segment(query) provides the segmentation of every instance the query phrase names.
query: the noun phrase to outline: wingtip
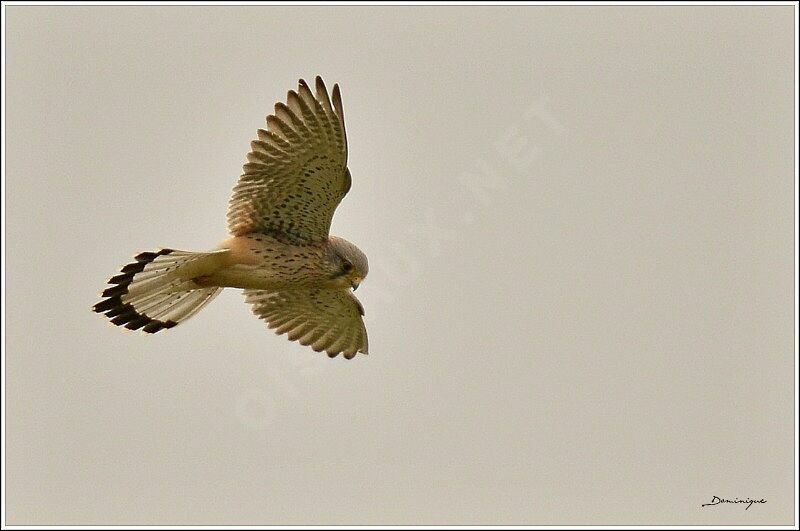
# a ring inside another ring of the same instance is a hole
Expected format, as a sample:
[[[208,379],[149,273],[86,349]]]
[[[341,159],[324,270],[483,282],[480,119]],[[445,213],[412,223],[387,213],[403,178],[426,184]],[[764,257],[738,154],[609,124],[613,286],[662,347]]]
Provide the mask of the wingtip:
[[[321,76],[317,75],[315,79],[315,86],[317,93],[318,98],[323,96],[327,98],[327,88]]]
[[[343,109],[340,89],[338,83],[334,84],[331,94],[332,101],[337,113],[340,114],[340,118],[343,119]]]

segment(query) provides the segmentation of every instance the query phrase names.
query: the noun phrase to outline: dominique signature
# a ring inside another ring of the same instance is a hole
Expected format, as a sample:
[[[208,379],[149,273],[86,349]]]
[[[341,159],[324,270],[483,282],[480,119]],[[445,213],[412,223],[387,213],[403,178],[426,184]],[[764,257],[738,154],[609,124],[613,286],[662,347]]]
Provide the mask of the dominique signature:
[[[701,507],[712,506],[722,504],[747,504],[744,510],[748,510],[753,504],[761,504],[766,503],[766,500],[762,498],[760,499],[750,499],[752,498],[741,499],[737,498],[731,499],[722,498],[717,496],[713,496],[710,503],[702,504]]]

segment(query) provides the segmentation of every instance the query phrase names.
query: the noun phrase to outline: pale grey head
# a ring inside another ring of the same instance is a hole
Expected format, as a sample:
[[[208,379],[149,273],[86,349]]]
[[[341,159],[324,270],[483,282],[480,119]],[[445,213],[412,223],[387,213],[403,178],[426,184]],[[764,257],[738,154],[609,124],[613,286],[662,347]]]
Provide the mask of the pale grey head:
[[[330,236],[329,240],[331,249],[342,264],[343,277],[349,281],[351,287],[355,290],[367,275],[369,270],[367,257],[360,249],[350,242],[342,238],[335,236]]]

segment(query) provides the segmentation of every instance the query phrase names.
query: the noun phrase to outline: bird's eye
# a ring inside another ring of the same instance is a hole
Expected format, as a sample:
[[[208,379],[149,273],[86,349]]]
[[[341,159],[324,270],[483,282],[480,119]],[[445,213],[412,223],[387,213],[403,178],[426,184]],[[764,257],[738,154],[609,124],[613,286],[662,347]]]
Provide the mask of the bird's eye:
[[[345,262],[342,268],[343,273],[346,273],[344,274],[351,272],[353,268],[353,266],[351,263],[347,262]]]

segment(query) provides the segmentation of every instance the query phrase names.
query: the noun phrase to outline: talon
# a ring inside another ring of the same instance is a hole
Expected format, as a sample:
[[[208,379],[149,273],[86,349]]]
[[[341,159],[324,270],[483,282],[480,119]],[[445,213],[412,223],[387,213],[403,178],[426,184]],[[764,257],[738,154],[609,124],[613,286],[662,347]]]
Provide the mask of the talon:
[[[211,282],[211,277],[207,276],[201,276],[193,279],[193,282],[200,287],[209,287],[212,285]]]

